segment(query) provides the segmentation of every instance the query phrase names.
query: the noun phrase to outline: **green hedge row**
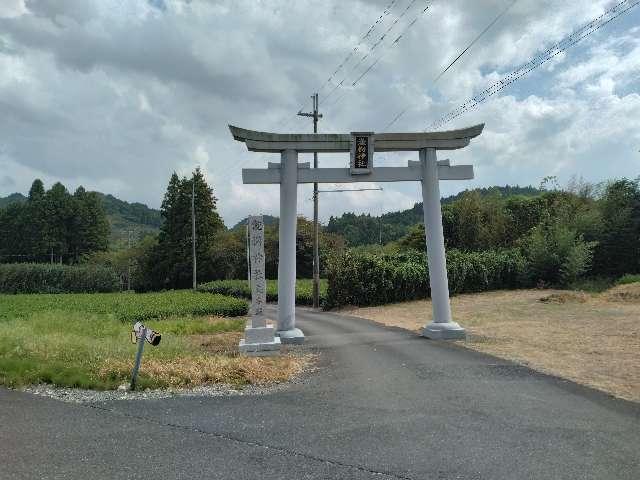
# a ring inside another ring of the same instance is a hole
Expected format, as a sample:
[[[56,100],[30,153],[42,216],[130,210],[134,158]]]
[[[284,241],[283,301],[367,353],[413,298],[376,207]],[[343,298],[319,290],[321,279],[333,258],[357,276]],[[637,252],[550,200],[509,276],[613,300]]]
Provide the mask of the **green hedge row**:
[[[251,292],[247,280],[218,280],[199,285],[198,290],[202,292],[215,293],[232,296],[240,298],[251,299]],[[298,279],[296,282],[296,305],[313,305],[313,281],[310,279]],[[267,280],[267,302],[277,302],[278,298],[277,280]],[[326,300],[327,288],[327,283],[326,279],[321,279],[320,284],[320,303],[322,304]]]
[[[418,252],[411,252],[396,254],[376,254],[347,252],[333,257],[327,266],[328,278],[328,289],[325,309],[348,305],[362,306],[383,304],[429,297],[430,293],[428,269],[426,255]],[[452,250],[447,253],[447,267],[450,293],[476,292],[488,290],[522,287],[528,284],[527,262],[518,250],[471,252],[463,252]]]
[[[0,293],[9,293],[13,294],[26,293],[79,293],[116,292],[121,288],[119,278],[114,270],[106,266],[88,265],[72,265],[25,263],[15,263],[13,264],[0,264]]]
[[[54,311],[112,315],[122,321],[131,322],[165,318],[173,316],[205,316],[210,315],[232,317],[245,315],[249,309],[246,300],[220,295],[207,295],[189,290],[175,290],[171,291],[138,294],[134,293],[110,293],[54,295],[48,294],[20,295],[0,295],[0,320],[28,316],[32,313]]]

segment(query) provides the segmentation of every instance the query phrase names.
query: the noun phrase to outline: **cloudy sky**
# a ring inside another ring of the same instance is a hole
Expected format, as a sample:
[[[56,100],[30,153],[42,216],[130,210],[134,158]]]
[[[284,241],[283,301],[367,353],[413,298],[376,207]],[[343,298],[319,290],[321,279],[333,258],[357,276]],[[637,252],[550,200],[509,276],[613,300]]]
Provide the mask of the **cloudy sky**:
[[[401,110],[406,109],[391,131],[422,131],[439,118],[617,3],[609,0],[519,0],[481,40],[434,86],[433,79],[511,0],[221,0],[0,0],[0,195],[26,191],[35,176],[49,184],[59,180],[72,190],[79,185],[158,208],[171,172],[186,174],[200,164],[219,199],[219,208],[228,226],[250,213],[278,214],[277,186],[243,186],[240,168],[265,166],[275,156],[249,152],[229,134],[227,124],[268,131],[311,131],[311,119],[294,116],[298,110],[311,108],[310,95],[319,89],[322,132],[381,131]],[[448,155],[454,163],[474,163],[476,179],[464,182],[441,182],[443,196],[469,187],[510,184],[537,185],[546,175],[556,175],[563,185],[574,175],[595,182],[616,177],[637,177],[640,173],[640,5],[465,115],[446,125],[446,129],[486,122],[484,133],[467,148]],[[321,219],[347,211],[375,213],[411,207],[420,198],[418,184],[383,184],[384,191],[321,194]],[[377,154],[376,165],[405,165],[408,155]],[[311,217],[310,188],[300,187],[298,212]],[[357,51],[334,78],[345,83],[328,96],[335,84],[325,82],[354,47]],[[347,166],[346,155],[319,156],[322,166]],[[375,60],[377,64],[354,87],[350,85]],[[360,40],[384,11],[383,17],[366,40]],[[373,45],[388,28],[390,33],[372,50]]]

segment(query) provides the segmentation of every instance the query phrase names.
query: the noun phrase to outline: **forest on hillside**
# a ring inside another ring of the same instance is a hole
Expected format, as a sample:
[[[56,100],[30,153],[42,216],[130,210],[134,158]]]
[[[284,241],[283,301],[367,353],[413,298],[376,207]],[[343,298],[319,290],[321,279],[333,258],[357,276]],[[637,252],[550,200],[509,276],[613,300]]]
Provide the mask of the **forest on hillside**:
[[[399,239],[408,233],[409,228],[423,221],[423,205],[420,201],[410,209],[385,213],[380,216],[373,216],[369,214],[362,214],[346,213],[340,216],[331,216],[326,227],[327,232],[342,236],[348,246],[353,247],[377,243],[383,245]],[[466,190],[454,195],[442,198],[441,203],[445,207],[459,200],[471,192],[482,197],[498,196],[502,197],[521,196],[525,197],[539,195],[543,191],[531,186],[524,187],[507,185],[503,187],[497,186],[473,189],[472,191]]]
[[[109,225],[108,248],[114,250],[125,248],[129,245],[130,241],[135,242],[149,235],[157,235],[163,220],[159,210],[150,208],[144,204],[136,202],[130,203],[117,198],[112,195],[93,191],[98,197],[106,215]],[[0,209],[5,208],[13,204],[22,204],[28,202],[28,197],[17,192],[4,197],[0,197]],[[33,260],[40,258],[35,252],[30,252]]]
[[[246,278],[246,239],[242,221],[228,230],[217,211],[218,198],[197,169],[190,178],[171,175],[159,214],[150,214],[142,206],[137,211],[120,204],[122,217],[147,223],[158,229],[135,239],[130,247],[121,243],[115,249],[110,236],[105,205],[113,212],[120,200],[78,188],[72,195],[59,182],[45,192],[42,182],[36,179],[26,200],[10,203],[0,210],[0,257],[4,263],[25,261],[78,263],[109,267],[139,291],[190,287],[192,279],[191,191],[195,189],[197,273],[199,282],[221,279]],[[514,251],[525,259],[532,278],[547,285],[564,285],[580,277],[612,277],[640,272],[640,188],[638,180],[619,179],[596,185],[575,181],[565,188],[543,185],[541,189],[530,187],[495,187],[466,191],[443,200],[443,227],[447,250],[453,252],[493,252]],[[417,203],[412,209],[388,213],[378,217],[348,213],[331,219],[320,231],[320,270],[324,277],[332,259],[346,252],[384,257],[405,252],[423,252],[425,247],[422,204]],[[311,221],[301,217],[298,221],[297,246],[297,272],[299,279],[312,277],[313,230]],[[278,266],[278,218],[267,216],[265,234],[266,278],[276,278]]]
[[[107,249],[110,229],[101,198],[94,192],[88,192],[82,187],[78,187],[72,195],[59,181],[46,191],[41,180],[35,179],[25,200],[10,202],[4,208],[0,208],[0,260],[5,263],[10,262],[34,262],[77,263],[86,254]]]

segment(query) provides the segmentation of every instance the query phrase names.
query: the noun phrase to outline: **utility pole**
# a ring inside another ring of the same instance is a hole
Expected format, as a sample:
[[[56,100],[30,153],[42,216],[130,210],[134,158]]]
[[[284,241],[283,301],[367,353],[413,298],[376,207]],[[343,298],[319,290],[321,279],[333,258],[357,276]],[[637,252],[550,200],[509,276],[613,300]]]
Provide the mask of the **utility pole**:
[[[318,212],[318,183],[313,183],[313,190],[314,213],[313,222],[314,227],[313,250],[313,308],[319,308],[319,235]],[[301,111],[297,112],[299,116],[311,117],[313,119],[314,133],[317,133],[317,129],[318,119],[323,117],[318,112],[318,92],[311,96],[313,103],[313,112],[307,113]],[[314,151],[314,169],[318,169],[318,153]]]
[[[192,194],[191,205],[192,227],[192,246],[193,268],[193,276],[192,274],[193,282],[193,290],[195,291],[197,288],[197,281],[196,258],[196,236],[195,203],[195,171],[192,178]]]
[[[128,231],[128,254],[129,256],[128,261],[127,282],[127,292],[131,291],[131,256],[130,258],[131,252],[131,239],[132,231],[130,228]]]

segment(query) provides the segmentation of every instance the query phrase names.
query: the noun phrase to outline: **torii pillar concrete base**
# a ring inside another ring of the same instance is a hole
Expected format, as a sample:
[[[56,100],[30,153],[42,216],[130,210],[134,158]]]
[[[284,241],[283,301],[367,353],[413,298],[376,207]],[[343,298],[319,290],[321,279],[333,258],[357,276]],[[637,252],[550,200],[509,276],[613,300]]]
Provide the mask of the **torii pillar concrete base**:
[[[288,329],[290,330],[279,331],[275,333],[279,337],[282,344],[303,344],[305,339],[304,333],[298,328]]]
[[[432,322],[425,327],[422,332],[422,336],[430,339],[439,340],[443,340],[466,339],[466,334],[465,329],[455,322],[440,323],[436,322]]]

